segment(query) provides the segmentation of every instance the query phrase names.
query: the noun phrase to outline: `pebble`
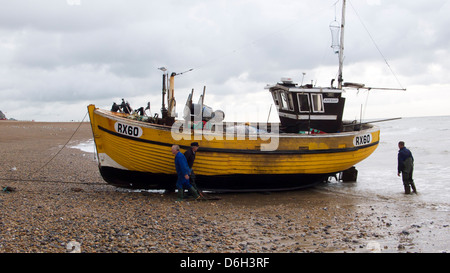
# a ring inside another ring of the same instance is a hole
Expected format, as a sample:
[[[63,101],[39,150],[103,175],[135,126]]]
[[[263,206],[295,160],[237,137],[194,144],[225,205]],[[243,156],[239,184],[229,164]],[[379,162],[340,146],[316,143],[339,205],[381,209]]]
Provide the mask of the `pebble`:
[[[399,225],[400,217],[386,212],[381,204],[362,198],[330,194],[326,191],[312,190],[265,194],[254,193],[221,195],[221,200],[198,202],[175,203],[176,193],[160,193],[129,191],[116,188],[105,183],[99,174],[94,156],[84,156],[84,152],[66,148],[51,162],[36,174],[29,175],[42,167],[72,135],[78,123],[28,123],[18,127],[10,127],[0,122],[0,138],[10,143],[0,151],[5,164],[0,170],[0,177],[18,180],[7,182],[14,191],[0,193],[0,252],[64,253],[70,251],[85,253],[96,253],[143,252],[147,253],[188,252],[329,252],[398,251],[404,251],[405,245],[398,240],[411,237],[410,231],[406,230],[405,226],[424,232],[426,224]],[[85,141],[93,137],[88,123],[82,125],[72,141]],[[389,247],[378,242],[389,240],[393,242]],[[447,223],[438,226],[446,231]],[[34,179],[45,182],[28,181]]]

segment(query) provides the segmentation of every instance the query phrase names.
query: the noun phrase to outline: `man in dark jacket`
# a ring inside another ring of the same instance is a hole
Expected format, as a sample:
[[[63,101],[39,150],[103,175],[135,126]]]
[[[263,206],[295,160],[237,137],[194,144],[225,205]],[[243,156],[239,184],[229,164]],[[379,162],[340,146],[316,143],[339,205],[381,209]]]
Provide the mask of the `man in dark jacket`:
[[[195,159],[196,153],[199,148],[199,146],[198,142],[195,142],[191,143],[191,148],[187,150],[184,154],[184,157],[185,155],[189,167],[190,173],[189,172],[190,181],[189,181],[192,186],[198,191],[198,190],[195,179],[195,174],[193,170],[193,166]],[[199,194],[201,194],[200,191]]]
[[[417,193],[413,179],[414,159],[410,150],[405,147],[405,143],[401,140],[398,144],[399,149],[398,156],[398,176],[402,175],[403,185],[404,183],[405,194],[410,194],[412,189],[414,193]]]

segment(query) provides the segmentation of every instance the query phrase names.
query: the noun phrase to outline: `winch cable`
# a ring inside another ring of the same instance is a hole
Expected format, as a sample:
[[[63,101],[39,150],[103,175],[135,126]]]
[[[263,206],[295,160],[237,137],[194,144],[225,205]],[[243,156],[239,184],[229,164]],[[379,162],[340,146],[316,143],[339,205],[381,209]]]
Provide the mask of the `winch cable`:
[[[32,179],[12,178],[0,178],[1,181],[5,181],[18,182],[18,181],[23,182],[40,182],[45,183],[64,184],[73,184],[92,185],[109,185],[103,182],[90,182],[72,181],[52,180],[36,179]]]
[[[42,166],[38,169],[29,175],[31,176],[39,172],[49,164],[67,145],[72,139],[74,136],[78,131],[85,119],[88,113],[87,111],[86,113],[82,120],[78,125],[78,126],[74,132],[71,136],[58,152],[52,157]]]
[[[105,183],[97,182],[91,183],[93,182],[70,181],[52,180],[37,179],[27,178],[28,179],[20,178],[4,178],[0,177],[0,180],[5,181],[18,182],[16,181],[29,182],[35,182],[50,183],[71,184],[97,185],[108,185]],[[86,113],[81,121],[73,133],[64,145],[60,148],[58,152],[53,156],[43,165],[35,171],[28,175],[28,177],[30,177],[41,171],[44,168],[51,162],[56,158],[72,139],[79,129],[83,123],[87,116],[88,112],[86,112]]]

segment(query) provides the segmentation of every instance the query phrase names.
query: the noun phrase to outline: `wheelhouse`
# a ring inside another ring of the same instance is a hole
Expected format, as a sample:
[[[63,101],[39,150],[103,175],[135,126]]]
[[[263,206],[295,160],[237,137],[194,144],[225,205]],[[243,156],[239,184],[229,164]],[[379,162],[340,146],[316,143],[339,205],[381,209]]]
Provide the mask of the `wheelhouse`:
[[[342,125],[342,119],[345,100],[341,95],[343,90],[334,88],[318,88],[311,85],[298,86],[289,79],[282,79],[282,82],[266,87],[271,92],[274,103],[277,108],[283,131],[291,133],[308,132],[313,130],[328,133],[340,132]]]

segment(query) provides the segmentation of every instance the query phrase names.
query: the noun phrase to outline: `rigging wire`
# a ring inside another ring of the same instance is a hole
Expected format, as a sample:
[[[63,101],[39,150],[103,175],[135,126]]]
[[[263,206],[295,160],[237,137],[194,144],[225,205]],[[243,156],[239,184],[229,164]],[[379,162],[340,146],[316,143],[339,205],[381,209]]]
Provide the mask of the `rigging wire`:
[[[403,85],[402,85],[397,76],[388,62],[386,58],[378,46],[373,37],[370,33],[368,29],[362,20],[360,16],[352,4],[351,1],[347,1],[351,4],[350,5],[355,13],[360,22],[366,31],[371,40],[379,53],[384,60],[389,69],[395,78],[401,89],[404,89]]]
[[[362,115],[361,120],[366,116],[367,104],[368,104],[369,96],[371,92],[368,90],[367,89],[367,94],[365,102],[363,109],[363,111]]]

